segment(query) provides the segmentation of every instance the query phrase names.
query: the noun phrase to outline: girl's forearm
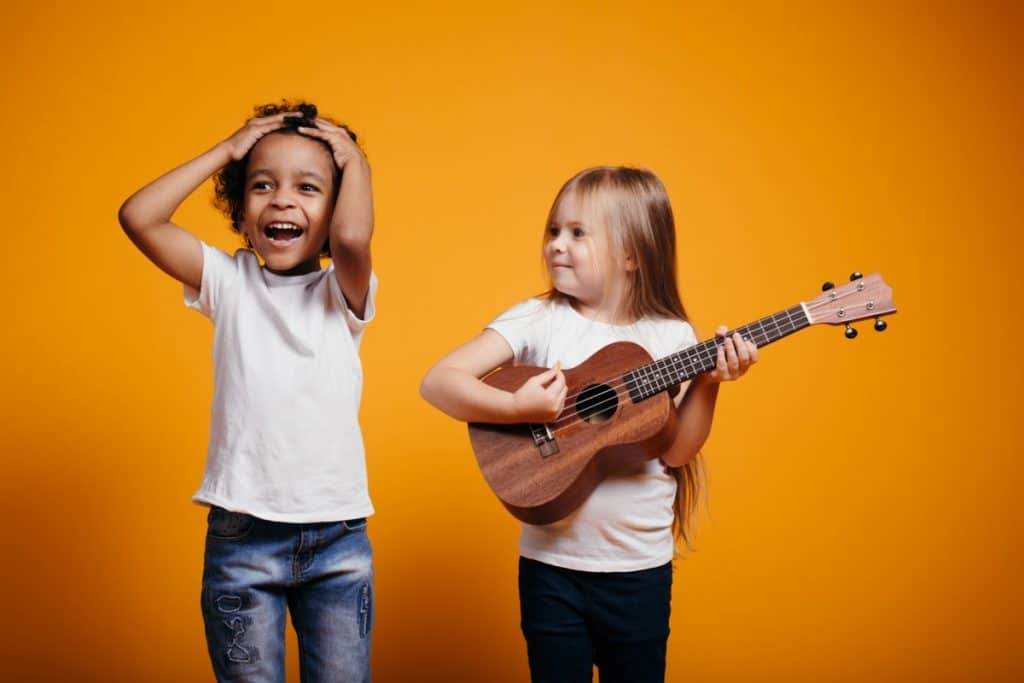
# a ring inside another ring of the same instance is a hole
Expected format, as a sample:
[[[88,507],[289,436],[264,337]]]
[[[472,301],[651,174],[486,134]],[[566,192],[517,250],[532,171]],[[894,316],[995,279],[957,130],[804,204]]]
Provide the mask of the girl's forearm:
[[[661,458],[667,465],[679,467],[685,464],[698,453],[710,434],[720,384],[703,375],[693,381],[677,410],[678,421],[676,437],[672,445]]]
[[[482,422],[500,424],[518,423],[513,394],[486,384],[471,374],[453,367],[436,366],[430,370],[421,383],[421,394],[423,398],[446,414],[456,419],[467,422]]]
[[[212,175],[226,165],[232,159],[225,144],[220,143],[194,159],[170,171],[144,186],[125,201],[120,210],[119,217],[121,224],[126,231],[138,231],[153,226],[169,223],[174,213],[187,197]]]

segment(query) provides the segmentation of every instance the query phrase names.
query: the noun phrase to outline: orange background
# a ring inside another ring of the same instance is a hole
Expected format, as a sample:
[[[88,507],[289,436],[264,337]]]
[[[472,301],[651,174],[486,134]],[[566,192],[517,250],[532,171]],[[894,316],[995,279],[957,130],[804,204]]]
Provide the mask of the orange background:
[[[418,397],[418,381],[431,363],[512,303],[543,288],[538,246],[545,212],[560,183],[582,167],[603,163],[643,164],[664,178],[678,217],[683,298],[704,334],[720,322],[737,325],[815,295],[822,280],[844,281],[851,269],[884,273],[900,310],[882,336],[863,323],[854,343],[837,328],[814,328],[770,347],[746,380],[725,388],[709,444],[710,514],[703,515],[696,551],[677,563],[667,678],[696,681],[983,681],[1023,677],[1021,573],[1020,311],[1014,274],[1022,253],[1022,12],[1016,3],[757,4],[741,9],[710,9],[676,3],[515,4],[498,8],[440,3],[377,6],[312,1],[304,3],[117,3],[91,10],[69,2],[14,2],[2,9],[4,284],[9,310],[4,336],[2,521],[4,608],[0,678],[8,680],[184,681],[210,678],[198,600],[205,513],[188,501],[202,474],[211,390],[210,323],[181,305],[180,288],[137,253],[115,223],[118,204],[144,182],[210,147],[240,125],[254,103],[305,96],[359,131],[375,172],[380,316],[366,335],[362,355],[367,379],[362,415],[376,515],[370,523],[378,576],[373,672],[377,681],[523,681],[527,676],[515,587],[517,526],[484,487],[461,427]],[[229,251],[238,243],[211,205],[209,184],[184,204],[176,219]]]

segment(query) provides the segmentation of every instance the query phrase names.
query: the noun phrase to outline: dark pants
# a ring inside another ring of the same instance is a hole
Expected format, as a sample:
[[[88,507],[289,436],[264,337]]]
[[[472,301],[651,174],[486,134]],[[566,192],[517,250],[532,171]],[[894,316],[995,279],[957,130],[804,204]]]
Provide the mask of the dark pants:
[[[531,680],[535,683],[564,683],[591,682],[594,663],[598,667],[601,683],[663,683],[669,623],[672,574],[672,563],[651,569],[632,572],[588,572],[565,569],[521,557],[519,561],[519,586],[522,630],[527,643]]]

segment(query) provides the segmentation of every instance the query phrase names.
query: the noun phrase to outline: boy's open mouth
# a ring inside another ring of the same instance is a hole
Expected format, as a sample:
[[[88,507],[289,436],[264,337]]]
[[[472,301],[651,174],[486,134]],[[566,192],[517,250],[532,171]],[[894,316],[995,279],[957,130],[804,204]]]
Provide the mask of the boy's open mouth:
[[[265,236],[273,242],[286,243],[298,238],[304,233],[303,229],[292,223],[282,222],[274,222],[265,226],[263,230]]]

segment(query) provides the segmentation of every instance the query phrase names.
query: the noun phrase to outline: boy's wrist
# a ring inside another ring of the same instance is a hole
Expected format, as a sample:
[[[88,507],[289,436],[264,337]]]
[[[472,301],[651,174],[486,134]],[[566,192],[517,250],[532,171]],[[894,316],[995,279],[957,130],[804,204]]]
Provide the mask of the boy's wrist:
[[[227,141],[221,141],[208,151],[218,163],[218,169],[222,168],[232,161],[233,159],[230,148],[227,143]]]

